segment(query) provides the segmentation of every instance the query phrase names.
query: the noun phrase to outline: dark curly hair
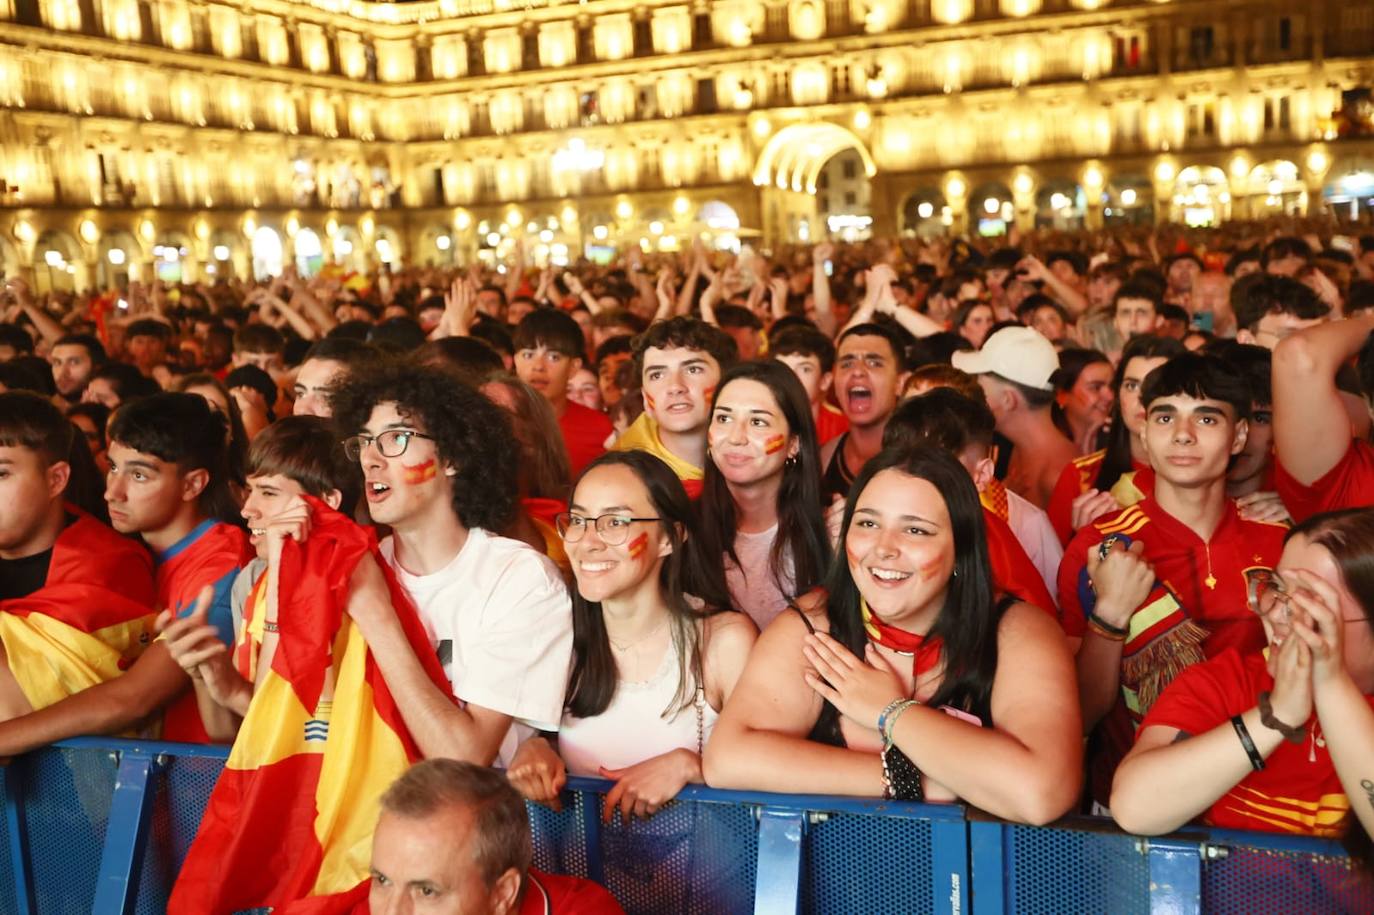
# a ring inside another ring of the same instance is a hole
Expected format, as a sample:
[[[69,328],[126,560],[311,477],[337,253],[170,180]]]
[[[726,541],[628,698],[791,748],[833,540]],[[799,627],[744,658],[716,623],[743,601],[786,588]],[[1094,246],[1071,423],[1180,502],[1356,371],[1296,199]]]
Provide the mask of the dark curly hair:
[[[504,411],[450,374],[438,369],[401,362],[385,362],[347,379],[332,399],[335,423],[341,437],[356,434],[368,421],[375,406],[391,402],[403,417],[418,424],[434,441],[440,461],[457,469],[452,481],[454,510],[463,526],[497,532],[504,530],[513,518],[516,504],[519,448]]]
[[[736,341],[722,330],[699,319],[688,316],[679,316],[652,324],[645,332],[633,338],[632,347],[636,376],[642,377],[644,356],[647,350],[652,347],[661,349],[680,348],[702,351],[710,355],[716,362],[722,374],[738,361],[739,355]]]

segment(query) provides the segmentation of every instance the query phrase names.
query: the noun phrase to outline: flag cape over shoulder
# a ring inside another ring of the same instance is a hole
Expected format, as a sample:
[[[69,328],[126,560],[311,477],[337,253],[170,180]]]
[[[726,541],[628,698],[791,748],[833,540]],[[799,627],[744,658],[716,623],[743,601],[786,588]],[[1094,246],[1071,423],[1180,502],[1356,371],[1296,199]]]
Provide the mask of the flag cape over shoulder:
[[[62,530],[55,543],[44,586],[26,597],[0,601],[0,635],[11,671],[25,696],[35,709],[47,707],[77,692],[114,678],[130,666],[152,639],[154,593],[152,556],[138,543],[121,536],[90,516],[68,507],[75,520]]]
[[[169,902],[169,913],[215,915],[267,905],[286,912],[292,902],[308,900],[310,912],[348,911],[348,894],[368,879],[371,841],[381,793],[420,756],[392,697],[355,624],[345,614],[351,577],[359,561],[369,554],[383,568],[397,616],[426,672],[447,695],[450,689],[413,606],[379,554],[373,533],[311,498],[311,530],[303,546],[290,540],[283,546],[278,587],[278,643],[269,672],[261,679]]]

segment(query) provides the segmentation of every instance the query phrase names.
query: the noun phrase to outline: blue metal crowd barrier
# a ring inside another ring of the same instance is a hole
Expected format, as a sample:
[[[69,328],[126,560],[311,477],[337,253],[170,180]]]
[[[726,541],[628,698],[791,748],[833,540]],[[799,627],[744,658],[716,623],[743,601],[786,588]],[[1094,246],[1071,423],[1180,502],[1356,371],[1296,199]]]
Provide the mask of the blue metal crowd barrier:
[[[1051,828],[1034,828],[981,818],[956,806],[724,791],[691,786],[649,821],[601,822],[604,780],[571,778],[561,812],[530,805],[537,868],[593,878],[611,889],[630,915],[753,913],[757,915],[927,913],[1029,913],[1374,912],[1374,883],[1354,869],[1337,844],[1329,840],[1198,829],[1150,841],[1123,834],[1104,820],[1068,819]],[[29,915],[160,913],[228,752],[224,748],[81,737],[21,758],[0,770],[6,822],[0,833],[0,914]]]

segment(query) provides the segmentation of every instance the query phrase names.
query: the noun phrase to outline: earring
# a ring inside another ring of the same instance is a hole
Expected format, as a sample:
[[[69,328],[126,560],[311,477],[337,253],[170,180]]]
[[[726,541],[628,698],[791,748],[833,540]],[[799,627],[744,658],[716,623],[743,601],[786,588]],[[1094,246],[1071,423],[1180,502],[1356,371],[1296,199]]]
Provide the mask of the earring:
[[[957,567],[953,569],[951,577],[956,578],[958,577],[959,573],[959,571]]]
[[[797,455],[793,455],[787,458],[786,458],[784,463],[786,467],[794,467],[799,463]]]

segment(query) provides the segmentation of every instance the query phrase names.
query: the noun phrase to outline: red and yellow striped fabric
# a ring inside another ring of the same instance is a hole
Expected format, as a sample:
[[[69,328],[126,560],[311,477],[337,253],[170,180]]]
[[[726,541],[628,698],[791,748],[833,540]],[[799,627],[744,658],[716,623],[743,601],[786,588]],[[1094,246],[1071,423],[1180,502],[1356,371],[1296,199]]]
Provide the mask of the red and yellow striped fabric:
[[[312,528],[305,544],[287,541],[281,559],[277,600],[279,640],[270,671],[260,681],[169,902],[169,913],[208,915],[266,906],[285,913],[296,902],[308,903],[311,912],[348,911],[348,894],[369,878],[370,842],[382,791],[420,755],[360,631],[344,613],[352,575],[359,561],[369,554],[380,564],[390,588],[393,607],[425,671],[447,694],[449,687],[412,604],[378,553],[374,534],[312,499]]]
[[[0,636],[11,672],[33,709],[43,708],[90,687],[114,678],[133,663],[152,639],[154,584],[152,558],[141,545],[118,534],[91,517],[68,507],[75,520],[63,529],[55,542],[44,586],[29,596],[0,601]]]

